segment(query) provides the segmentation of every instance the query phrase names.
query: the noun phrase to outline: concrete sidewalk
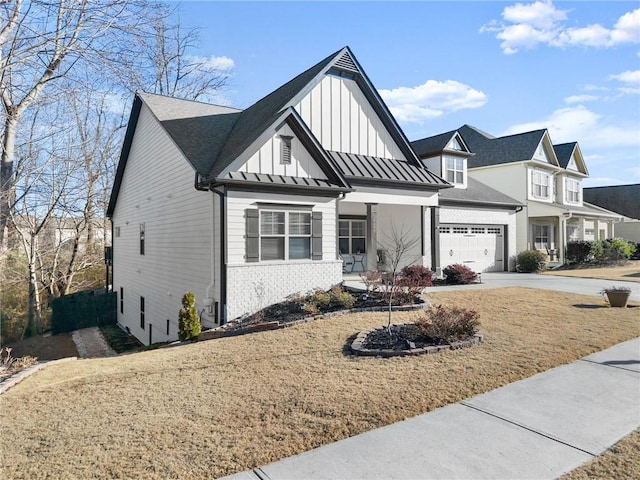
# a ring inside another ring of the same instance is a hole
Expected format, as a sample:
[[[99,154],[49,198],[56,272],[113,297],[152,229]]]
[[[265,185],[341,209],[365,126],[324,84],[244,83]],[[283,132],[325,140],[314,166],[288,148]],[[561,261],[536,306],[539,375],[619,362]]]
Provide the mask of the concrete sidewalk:
[[[640,337],[578,360],[497,389],[407,420],[359,435],[255,469],[224,478],[233,480],[336,479],[479,479],[490,478],[527,479],[552,479],[572,470],[598,455],[640,426]]]

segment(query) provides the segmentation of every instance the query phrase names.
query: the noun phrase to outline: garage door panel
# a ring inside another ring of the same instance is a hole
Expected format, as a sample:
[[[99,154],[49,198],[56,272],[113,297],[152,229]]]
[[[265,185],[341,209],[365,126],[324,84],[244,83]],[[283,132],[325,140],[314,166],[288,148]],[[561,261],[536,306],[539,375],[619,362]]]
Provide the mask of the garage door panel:
[[[462,264],[477,272],[492,271],[503,271],[503,254],[504,242],[503,227],[498,225],[446,224],[440,226],[440,262],[443,267],[452,264]]]

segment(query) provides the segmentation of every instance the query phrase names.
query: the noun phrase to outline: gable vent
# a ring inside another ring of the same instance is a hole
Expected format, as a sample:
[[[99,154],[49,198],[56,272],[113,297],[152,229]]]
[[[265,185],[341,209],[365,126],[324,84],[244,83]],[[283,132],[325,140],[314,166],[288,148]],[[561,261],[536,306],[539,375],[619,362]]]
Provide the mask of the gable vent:
[[[347,50],[335,63],[334,67],[356,73],[359,73],[359,70],[351,56]]]

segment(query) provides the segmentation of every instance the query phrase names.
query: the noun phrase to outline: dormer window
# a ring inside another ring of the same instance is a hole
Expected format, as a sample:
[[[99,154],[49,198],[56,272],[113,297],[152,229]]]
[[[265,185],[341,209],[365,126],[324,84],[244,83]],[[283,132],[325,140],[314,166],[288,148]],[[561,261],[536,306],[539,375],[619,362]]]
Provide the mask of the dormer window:
[[[446,147],[451,150],[462,151],[464,150],[458,139],[454,137],[449,143]]]
[[[449,183],[458,184],[464,184],[464,159],[460,158],[452,157],[447,157],[445,160],[445,178]]]
[[[281,152],[280,163],[283,165],[291,165],[291,161],[292,137],[290,136],[285,136],[280,136],[281,144]]]

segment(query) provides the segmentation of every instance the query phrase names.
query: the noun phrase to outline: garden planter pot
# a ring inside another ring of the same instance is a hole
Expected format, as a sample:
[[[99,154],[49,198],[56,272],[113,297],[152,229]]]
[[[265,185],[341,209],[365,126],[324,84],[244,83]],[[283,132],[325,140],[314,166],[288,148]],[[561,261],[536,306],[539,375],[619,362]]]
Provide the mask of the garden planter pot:
[[[621,291],[605,290],[604,294],[611,307],[617,307],[626,308],[628,300],[630,296],[630,292],[625,291]]]

